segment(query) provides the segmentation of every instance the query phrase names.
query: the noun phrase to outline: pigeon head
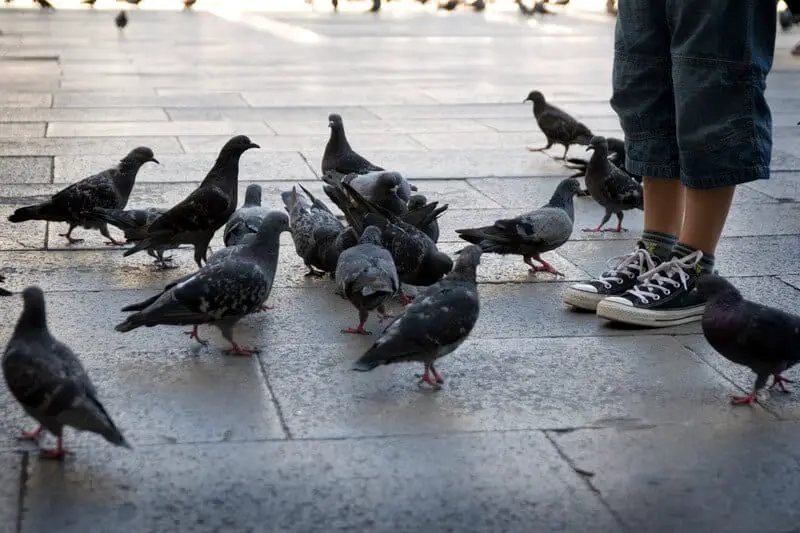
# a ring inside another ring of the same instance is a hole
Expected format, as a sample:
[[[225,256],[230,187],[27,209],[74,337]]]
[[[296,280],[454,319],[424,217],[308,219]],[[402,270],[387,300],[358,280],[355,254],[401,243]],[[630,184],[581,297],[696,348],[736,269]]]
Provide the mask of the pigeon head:
[[[370,244],[381,245],[382,233],[381,229],[376,226],[370,225],[365,228],[359,240],[359,244]]]
[[[727,279],[715,274],[710,274],[699,277],[696,286],[699,293],[704,296],[710,301],[714,300],[721,297],[731,297],[735,299],[742,299],[741,293]]]
[[[586,150],[593,150],[602,151],[602,153],[608,153],[608,143],[605,137],[599,136],[593,136],[590,140]]]
[[[329,127],[334,128],[338,128],[343,127],[343,122],[342,117],[338,114],[332,113],[334,114],[329,114],[328,118],[329,122]]]
[[[408,209],[411,210],[418,209],[425,206],[427,203],[427,199],[424,195],[416,194],[418,195],[413,195],[409,198],[408,205]]]
[[[238,156],[250,149],[255,148],[260,148],[260,146],[252,142],[249,137],[242,135],[237,135],[228,140],[221,150],[220,155],[234,155]]]
[[[530,101],[535,105],[540,105],[545,103],[545,97],[541,92],[537,90],[532,90],[528,95],[523,101],[523,103]]]
[[[571,197],[581,192],[581,188],[580,184],[577,179],[573,178],[568,178],[561,181],[558,185],[556,189],[556,193],[563,197]]]
[[[253,206],[261,206],[262,191],[261,186],[256,184],[250,184],[246,189],[245,196],[244,205]]]
[[[23,311],[17,324],[17,331],[25,331],[25,330],[46,328],[45,301],[43,291],[37,286],[29,286],[22,292],[23,300]]]
[[[153,151],[147,147],[142,146],[134,149],[126,155],[123,161],[131,162],[139,166],[140,166],[148,162],[153,162],[159,165],[159,161],[155,159]]]
[[[284,212],[273,210],[272,209],[264,218],[260,226],[258,232],[259,235],[265,234],[272,235],[278,234],[290,230],[289,223],[289,216]]]
[[[477,267],[480,263],[480,258],[483,252],[479,245],[470,245],[460,250],[454,266],[452,272],[446,276],[449,279],[462,279],[476,284]]]

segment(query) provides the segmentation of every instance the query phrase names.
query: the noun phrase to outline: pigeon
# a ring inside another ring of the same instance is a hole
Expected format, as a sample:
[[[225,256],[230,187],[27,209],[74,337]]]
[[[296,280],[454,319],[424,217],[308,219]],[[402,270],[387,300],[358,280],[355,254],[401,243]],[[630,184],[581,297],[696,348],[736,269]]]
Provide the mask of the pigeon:
[[[757,394],[766,384],[769,376],[774,377],[771,387],[789,393],[783,384],[794,382],[780,375],[800,362],[800,316],[744,299],[739,291],[727,280],[715,274],[710,274],[699,277],[697,289],[707,300],[701,324],[704,336],[711,346],[725,358],[735,363],[748,367],[757,374],[752,392],[745,396],[733,396],[732,403],[742,405],[757,402]]]
[[[531,101],[533,105],[533,113],[538,125],[547,138],[546,146],[539,148],[528,148],[532,152],[548,150],[553,144],[560,144],[565,147],[564,156],[556,159],[565,159],[569,148],[573,144],[587,145],[593,136],[592,132],[583,124],[562,110],[547,103],[542,93],[535,90],[530,92],[523,102]]]
[[[82,241],[71,236],[72,231],[79,226],[89,229],[97,229],[109,240],[106,244],[113,245],[125,244],[115,240],[108,232],[107,224],[96,219],[91,213],[95,207],[114,209],[124,209],[127,203],[136,179],[137,174],[142,165],[148,162],[158,163],[151,149],[144,147],[137,147],[121,160],[117,166],[84,179],[69,186],[53,195],[48,201],[41,204],[20,208],[7,218],[11,222],[16,223],[32,220],[45,220],[53,222],[66,222],[70,225],[67,232],[59,235],[65,237],[71,245]]]
[[[0,296],[10,296],[14,294],[9,291],[2,288],[0,288]],[[0,283],[4,283],[6,279],[4,275],[0,275]]]
[[[193,7],[197,0],[184,0],[184,9],[190,9]]]
[[[36,3],[39,4],[40,8],[44,9],[55,10],[54,6],[52,6],[48,0],[35,0]]]
[[[399,291],[399,281],[397,271],[391,255],[381,244],[381,230],[374,226],[368,226],[361,235],[359,244],[344,251],[339,256],[335,276],[336,284],[359,312],[359,324],[355,327],[342,330],[342,333],[352,333],[366,335],[372,334],[363,328],[370,311],[377,309],[384,319],[388,317],[384,308],[384,302]]]
[[[438,222],[436,218],[435,218],[422,227],[418,226],[434,243],[438,243],[440,232]],[[419,194],[411,196],[408,203],[408,211],[413,215],[418,210],[424,209],[428,205],[426,196]],[[447,205],[445,205],[443,209],[447,210]],[[411,217],[405,217],[406,219]]]
[[[29,286],[22,292],[24,308],[2,358],[2,368],[9,391],[20,403],[28,415],[37,420],[39,428],[32,432],[23,432],[22,439],[38,441],[43,430],[47,430],[57,438],[57,447],[53,450],[41,449],[41,455],[46,458],[61,459],[69,452],[63,448],[63,428],[68,425],[79,431],[90,431],[98,434],[114,445],[131,448],[99,400],[97,392],[78,358],[69,347],[55,339],[48,330],[43,292],[39,287]]]
[[[609,161],[618,168],[630,176],[636,181],[641,184],[643,180],[641,176],[633,175],[625,169],[626,157],[625,145],[624,140],[616,138],[610,137],[605,140],[607,140],[609,152]],[[568,177],[584,177],[588,166],[588,161],[581,158],[568,158],[565,163],[565,168],[578,171]],[[591,196],[587,189],[582,189],[580,196]]]
[[[592,138],[589,150],[594,150],[588,165],[584,180],[588,190],[593,199],[605,208],[606,212],[598,228],[585,228],[583,232],[600,232],[610,218],[612,213],[618,217],[618,225],[616,230],[606,230],[619,232],[626,231],[622,226],[623,216],[623,211],[633,209],[643,209],[643,187],[627,174],[619,169],[608,160],[608,151],[607,140],[603,137],[597,136]]]
[[[151,327],[159,325],[193,325],[189,335],[203,345],[208,343],[198,336],[198,325],[209,323],[219,328],[223,336],[232,346],[232,355],[253,355],[257,350],[240,346],[233,340],[233,328],[240,319],[247,315],[264,309],[264,304],[270,295],[278,262],[281,232],[289,230],[289,219],[285,213],[273,211],[266,216],[253,240],[238,247],[225,248],[226,253],[218,260],[210,262],[190,276],[182,278],[168,287],[154,299],[127,307],[122,311],[137,310],[114,328],[120,332],[127,332],[143,326]]]
[[[476,279],[476,268],[480,262],[481,250],[478,246],[468,246],[460,254],[452,271],[444,279],[422,291],[401,316],[392,322],[366,353],[354,363],[353,371],[369,371],[380,365],[410,361],[424,362],[425,370],[419,383],[427,383],[437,388],[444,382],[434,366],[436,360],[456,350],[470,334],[479,316],[480,304]]]
[[[226,247],[234,246],[242,243],[242,241],[247,235],[257,233],[261,223],[269,210],[261,206],[262,196],[262,190],[260,186],[256,184],[251,184],[246,189],[244,202],[241,208],[233,213],[225,226],[223,237],[223,241]]]
[[[547,2],[543,1],[539,1],[534,3],[533,7],[529,8],[520,0],[516,0],[521,13],[530,16],[535,14],[548,15],[555,15],[555,13],[548,10],[546,8],[544,5]]]
[[[309,270],[306,276],[322,276],[326,273],[334,274],[341,251],[357,244],[357,236],[350,229],[345,227],[323,202],[314,197],[303,185],[299,186],[308,197],[298,194],[295,187],[280,194],[289,214],[291,231],[296,252]]]
[[[168,246],[175,247],[181,244],[192,244],[194,248],[194,258],[199,268],[207,258],[208,246],[215,232],[226,223],[236,209],[239,166],[240,157],[247,150],[260,147],[243,134],[232,138],[223,146],[212,168],[198,188],[182,201],[153,222],[149,227],[145,238],[122,255],[128,256],[144,250]]]
[[[114,18],[116,27],[120,30],[124,29],[128,23],[128,18],[125,11],[120,11],[120,13]]]
[[[543,253],[554,250],[566,243],[572,233],[574,220],[573,197],[580,192],[579,182],[573,178],[567,178],[560,182],[548,203],[540,208],[513,218],[497,220],[493,225],[479,228],[455,230],[459,237],[480,247],[484,253],[511,254],[522,255],[524,263],[531,267],[530,272],[548,272],[558,276],[562,274],[539,256]],[[542,266],[534,265],[532,259],[539,262]]]
[[[382,171],[384,169],[373,164],[352,150],[346,137],[341,115],[335,114],[330,114],[328,118],[331,130],[331,134],[324,152],[321,167],[323,175],[332,170],[344,175],[353,173],[362,174],[373,171]]]
[[[340,209],[344,210],[342,203],[349,203],[350,200],[340,184],[346,183],[358,192],[364,198],[398,215],[402,215],[408,211],[408,203],[412,190],[416,191],[400,173],[388,171],[374,171],[363,174],[351,173],[343,177],[334,171],[330,171],[321,178],[326,183],[322,188],[326,194]]]
[[[148,208],[127,210],[96,207],[92,212],[95,217],[122,230],[126,239],[126,243],[136,243],[146,238],[149,226],[158,218],[165,213],[168,209],[152,207]],[[164,246],[146,250],[147,252],[162,269],[171,269],[177,266],[166,264],[172,261],[172,257],[164,257],[164,252],[177,247],[174,246]]]
[[[374,225],[382,230],[382,244],[392,255],[401,282],[409,285],[428,286],[437,282],[452,269],[453,262],[448,255],[438,250],[435,243],[415,225],[407,222],[388,211],[377,206],[365,199],[347,184],[343,184],[344,189],[366,214],[362,216],[351,209],[345,210],[345,216],[357,234],[361,235],[367,226]],[[410,298],[403,293],[399,299],[406,304]],[[430,203],[426,207],[435,205]]]
[[[82,2],[80,3],[88,5],[91,7],[94,7],[96,2],[96,0],[82,0]]]

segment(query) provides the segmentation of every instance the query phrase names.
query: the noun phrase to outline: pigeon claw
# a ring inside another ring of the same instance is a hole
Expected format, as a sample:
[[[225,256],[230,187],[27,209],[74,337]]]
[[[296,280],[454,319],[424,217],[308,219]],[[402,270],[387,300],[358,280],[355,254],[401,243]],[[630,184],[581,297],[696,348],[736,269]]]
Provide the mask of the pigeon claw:
[[[258,349],[243,347],[236,343],[232,343],[232,347],[229,353],[232,355],[249,356],[253,355],[258,353]]]
[[[43,426],[39,426],[36,430],[32,431],[22,431],[21,435],[18,439],[25,441],[38,441],[43,431]]]
[[[425,363],[425,372],[421,375],[416,376],[421,378],[418,383],[420,385],[427,383],[437,390],[441,389],[441,385],[444,381],[435,369],[431,363]]]
[[[71,453],[63,447],[63,437],[59,437],[57,443],[57,447],[54,449],[40,449],[40,457],[44,459],[59,460],[63,460],[66,456],[66,455]]]
[[[794,383],[794,381],[784,377],[779,374],[773,374],[773,384],[768,388],[772,389],[777,388],[781,392],[787,394],[791,393],[791,391],[785,387],[784,383]]]
[[[409,305],[412,301],[414,298],[410,296],[405,294],[399,294],[398,299],[401,304],[401,305],[405,306]]]
[[[105,245],[110,246],[123,246],[128,243],[120,241],[118,241],[114,239],[110,239],[110,240],[105,242]]]
[[[342,329],[341,332],[347,334],[372,335],[372,332],[367,331],[363,328],[363,324],[359,324],[357,327]]]
[[[754,403],[758,403],[757,395],[757,391],[753,391],[753,392],[745,396],[733,396],[731,402],[734,405],[751,405]]]
[[[189,335],[190,339],[196,339],[198,343],[204,346],[208,346],[208,341],[203,339],[199,337],[198,331],[199,325],[194,325],[191,331],[184,332],[184,334]]]
[[[308,272],[303,276],[306,277],[323,277],[325,274],[325,272],[315,270],[315,269],[309,266],[309,272]]]
[[[265,312],[269,310],[273,310],[274,308],[274,306],[269,306],[265,304],[260,306],[260,310],[261,312]]]
[[[602,224],[595,228],[583,228],[582,230],[583,232],[594,233],[602,232]]]

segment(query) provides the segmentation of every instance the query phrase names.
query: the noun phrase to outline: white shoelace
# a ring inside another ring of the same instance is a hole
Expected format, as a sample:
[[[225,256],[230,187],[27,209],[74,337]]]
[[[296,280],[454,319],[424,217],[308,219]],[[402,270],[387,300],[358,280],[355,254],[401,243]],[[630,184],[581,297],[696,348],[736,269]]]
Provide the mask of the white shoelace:
[[[615,257],[608,260],[607,265],[610,270],[596,278],[608,289],[612,288],[612,282],[621,285],[624,281],[620,276],[622,273],[630,279],[637,277],[655,268],[655,264],[649,252],[646,249],[640,248],[632,253]],[[638,270],[635,273],[631,270]]]
[[[700,251],[696,251],[682,258],[675,258],[665,262],[640,276],[637,285],[626,293],[638,298],[643,305],[649,303],[649,299],[658,300],[663,296],[668,296],[672,291],[682,287],[688,291],[687,282],[689,278],[688,270],[694,268],[699,262],[704,254]]]

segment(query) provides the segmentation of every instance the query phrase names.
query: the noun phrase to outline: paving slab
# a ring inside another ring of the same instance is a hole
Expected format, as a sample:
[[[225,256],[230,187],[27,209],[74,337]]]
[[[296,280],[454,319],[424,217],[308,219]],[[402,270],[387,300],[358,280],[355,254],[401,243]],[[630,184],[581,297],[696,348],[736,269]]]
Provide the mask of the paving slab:
[[[0,183],[6,184],[13,183],[50,183],[52,180],[52,175],[53,159],[49,157],[2,157],[0,160]]]
[[[47,462],[32,461],[22,531],[113,531],[121,526],[130,531],[190,531],[200,533],[224,530],[271,532],[291,531],[324,532],[338,531],[415,532],[423,522],[430,531],[460,530],[467,533],[496,531],[527,532],[533,522],[552,531],[595,531],[599,533],[618,531],[619,525],[581,481],[561,460],[550,444],[539,432],[493,436],[479,435],[286,443],[272,442],[227,445],[171,446],[127,453],[101,449],[68,462],[62,469]],[[348,479],[348,490],[342,490],[341,480]]]
[[[102,137],[42,138],[30,138],[23,140],[11,139],[0,142],[0,157],[7,156],[52,156],[59,155],[108,154],[121,158],[132,149],[138,146],[148,146],[153,150],[157,157],[162,153],[166,154],[185,153],[177,138],[166,136],[147,136],[145,137]]]
[[[245,107],[249,104],[238,94],[200,94],[173,96],[144,95],[140,96],[124,96],[117,94],[87,93],[78,92],[57,94],[53,100],[53,107],[57,108],[72,107],[86,108],[103,107],[227,107]]]
[[[44,137],[45,129],[45,124],[32,122],[24,123],[16,123],[9,122],[5,123],[0,123],[0,138],[19,138]]]
[[[319,135],[271,135],[263,136],[255,135],[251,138],[265,151],[300,151],[304,153],[317,153],[320,160],[329,137],[328,133],[321,128]],[[422,151],[427,149],[408,135],[392,133],[362,133],[348,136],[351,144],[360,154],[370,159],[370,150],[411,150]],[[187,153],[198,153],[217,152],[219,148],[228,138],[216,136],[183,136],[178,138]]]
[[[437,133],[460,132],[473,132],[477,134],[492,131],[490,127],[470,119],[413,119],[392,121],[375,119],[369,120],[355,120],[345,119],[345,129],[348,135],[366,133]],[[320,117],[309,121],[287,120],[270,120],[267,125],[279,135],[314,135],[320,133],[323,122]]]
[[[22,470],[22,455],[13,453],[0,453],[0,533],[17,533],[18,527],[19,496],[21,492],[21,484],[23,479]]]
[[[89,121],[93,122],[104,121],[112,122],[129,121],[167,121],[169,118],[163,109],[151,107],[137,108],[35,108],[1,107],[0,112],[0,122],[37,122],[42,121],[46,122],[61,121]]]
[[[479,135],[458,132],[450,134],[432,133],[415,133],[410,136],[430,150],[466,148],[477,148],[481,149],[494,148],[509,148],[518,147],[523,150],[529,146],[536,148],[546,146],[546,137],[536,127],[532,120],[529,132],[493,132]],[[623,135],[620,130],[613,130],[603,131],[597,130],[595,134],[619,137]],[[552,149],[553,155],[563,156],[563,148],[556,147]],[[575,153],[583,150],[576,148]],[[570,152],[568,155],[576,156]]]
[[[551,435],[555,442],[576,467],[591,474],[591,482],[608,504],[631,530],[664,533],[678,531],[696,533],[713,530],[722,530],[733,533],[750,533],[754,531],[785,533],[792,531],[800,518],[796,503],[798,479],[786,473],[799,468],[795,444],[800,434],[798,423],[755,421],[744,417],[728,424],[679,424],[639,430],[616,429],[584,430]]]
[[[348,125],[363,120],[375,121],[377,115],[360,106],[266,107],[254,107],[245,109],[237,108],[166,108],[166,112],[172,120],[253,120],[278,121],[292,123],[298,121],[315,122],[317,126],[316,134],[327,129],[327,115],[332,112],[337,112],[346,120]]]
[[[53,96],[48,93],[27,93],[23,92],[5,93],[0,94],[0,107],[24,107],[28,108],[43,107],[51,107],[53,100]]]
[[[263,122],[254,121],[240,122],[196,121],[120,122],[83,122],[49,122],[47,129],[47,137],[90,137],[159,136],[210,135],[270,135],[275,133]]]
[[[436,100],[428,96],[422,91],[396,91],[383,89],[377,90],[368,88],[336,87],[322,86],[316,87],[300,86],[290,90],[250,91],[243,92],[241,96],[252,107],[273,106],[298,106],[309,105],[346,106],[361,105],[366,101],[377,105],[402,104],[436,103]]]

